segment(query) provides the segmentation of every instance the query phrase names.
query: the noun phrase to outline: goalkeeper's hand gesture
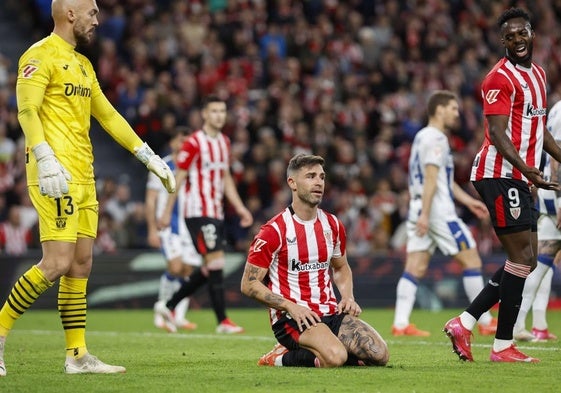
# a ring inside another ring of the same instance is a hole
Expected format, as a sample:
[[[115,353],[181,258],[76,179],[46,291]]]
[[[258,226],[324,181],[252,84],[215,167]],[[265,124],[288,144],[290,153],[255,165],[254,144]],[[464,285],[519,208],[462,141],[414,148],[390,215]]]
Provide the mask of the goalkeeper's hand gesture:
[[[156,155],[152,149],[145,143],[143,145],[135,149],[135,156],[152,172],[159,177],[166,190],[170,193],[174,193],[176,188],[176,181],[173,173],[167,164],[162,160],[160,156]]]
[[[58,162],[50,145],[46,142],[41,142],[31,148],[37,162],[39,187],[41,195],[47,196],[53,198],[59,198],[69,192],[68,183],[72,178],[69,172]]]

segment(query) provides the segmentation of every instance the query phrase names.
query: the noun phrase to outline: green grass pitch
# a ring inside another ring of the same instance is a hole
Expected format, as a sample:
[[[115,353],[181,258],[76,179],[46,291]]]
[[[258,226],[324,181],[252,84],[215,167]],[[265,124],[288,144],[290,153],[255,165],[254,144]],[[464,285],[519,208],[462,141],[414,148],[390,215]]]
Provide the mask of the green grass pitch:
[[[441,331],[443,324],[460,310],[445,310],[437,312],[414,310],[411,320],[421,328],[430,330],[433,334],[429,338],[394,337],[389,334],[394,310],[367,309],[361,317],[378,329],[389,345],[390,361],[385,368],[346,367],[335,369],[284,368],[259,367],[255,364],[260,356],[271,349],[275,342],[269,326],[265,308],[251,309],[229,309],[229,316],[247,329],[244,334],[232,336],[214,334],[215,320],[210,310],[191,310],[188,318],[200,325],[195,332],[168,334],[153,327],[151,310],[89,310],[87,338],[89,350],[106,362],[127,366],[127,373],[120,375],[67,375],[63,374],[64,352],[64,338],[56,310],[48,311],[30,310],[17,322],[6,343],[5,359],[9,375],[0,379],[0,393],[131,392],[153,393],[182,392],[307,392],[397,392],[554,392],[559,391],[561,355],[558,343],[520,343],[519,348],[542,361],[537,364],[494,364],[488,360],[492,338],[475,335],[473,345],[474,363],[461,362],[451,351],[449,340]],[[550,311],[548,317],[551,331],[561,335],[561,311]]]

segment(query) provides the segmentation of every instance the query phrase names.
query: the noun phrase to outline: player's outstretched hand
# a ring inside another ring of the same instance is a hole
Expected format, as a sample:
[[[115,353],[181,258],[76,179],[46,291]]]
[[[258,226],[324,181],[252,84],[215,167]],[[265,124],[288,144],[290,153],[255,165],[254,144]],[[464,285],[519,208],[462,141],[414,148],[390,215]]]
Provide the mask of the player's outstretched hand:
[[[159,177],[166,189],[170,193],[174,193],[176,188],[175,176],[167,164],[162,160],[160,156],[156,155],[152,149],[145,143],[143,145],[135,149],[135,156],[152,172]]]
[[[69,172],[58,162],[50,145],[46,142],[41,142],[31,148],[37,162],[39,187],[41,195],[45,195],[52,198],[59,198],[69,192],[68,183],[72,178]]]
[[[535,183],[535,185],[539,188],[550,190],[554,190],[559,191],[561,190],[561,186],[559,183],[555,182],[550,182],[542,181],[544,182]]]
[[[543,173],[538,168],[530,167],[524,174],[528,179],[535,187],[550,190],[557,190],[557,191],[561,190],[561,185],[556,182],[550,182],[546,181],[543,177]]]

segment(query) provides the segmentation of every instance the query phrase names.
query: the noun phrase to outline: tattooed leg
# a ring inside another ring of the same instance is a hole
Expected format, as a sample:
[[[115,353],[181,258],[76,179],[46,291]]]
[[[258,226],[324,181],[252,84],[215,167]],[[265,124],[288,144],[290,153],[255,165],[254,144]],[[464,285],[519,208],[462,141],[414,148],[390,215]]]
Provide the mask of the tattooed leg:
[[[363,362],[364,365],[371,366],[382,366],[386,365],[389,359],[389,354],[387,345],[377,331],[366,322],[350,315],[346,315],[343,320],[340,327],[338,337],[349,353],[349,358],[353,357]]]

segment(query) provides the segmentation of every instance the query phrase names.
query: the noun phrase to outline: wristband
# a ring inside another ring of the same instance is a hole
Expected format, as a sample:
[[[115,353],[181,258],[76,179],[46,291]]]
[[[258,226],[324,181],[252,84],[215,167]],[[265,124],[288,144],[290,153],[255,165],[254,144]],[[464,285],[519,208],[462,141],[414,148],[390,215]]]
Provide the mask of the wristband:
[[[139,147],[134,148],[136,158],[144,164],[147,165],[151,158],[155,155],[154,151],[150,148],[146,142],[144,144]]]

